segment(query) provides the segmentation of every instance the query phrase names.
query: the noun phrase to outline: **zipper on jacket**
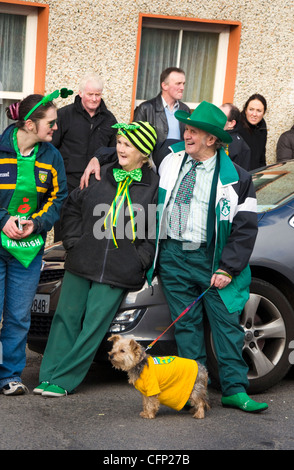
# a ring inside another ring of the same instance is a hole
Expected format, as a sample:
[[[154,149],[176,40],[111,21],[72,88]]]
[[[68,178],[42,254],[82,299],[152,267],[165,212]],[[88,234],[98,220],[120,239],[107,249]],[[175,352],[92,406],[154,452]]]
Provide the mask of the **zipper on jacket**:
[[[102,284],[104,275],[106,263],[108,253],[108,249],[110,241],[111,241],[109,237],[107,240],[107,242],[106,249],[103,262],[101,275],[100,277],[100,281]]]

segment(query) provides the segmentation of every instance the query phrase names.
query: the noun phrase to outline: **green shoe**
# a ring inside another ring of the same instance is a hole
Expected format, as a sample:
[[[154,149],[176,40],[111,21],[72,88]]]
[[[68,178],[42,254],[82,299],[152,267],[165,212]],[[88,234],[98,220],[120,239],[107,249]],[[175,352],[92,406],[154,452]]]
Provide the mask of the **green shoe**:
[[[41,382],[38,386],[33,389],[33,393],[36,394],[37,394],[41,395],[44,390],[49,386],[49,382],[48,381],[45,381]]]
[[[47,397],[59,397],[67,395],[67,391],[61,387],[51,384],[49,385],[48,385],[42,393],[42,396]]]
[[[226,397],[222,397],[221,401],[223,406],[226,407],[238,408],[246,412],[256,413],[259,412],[266,410],[269,406],[265,403],[259,403],[253,400],[245,393],[237,393],[237,394]]]

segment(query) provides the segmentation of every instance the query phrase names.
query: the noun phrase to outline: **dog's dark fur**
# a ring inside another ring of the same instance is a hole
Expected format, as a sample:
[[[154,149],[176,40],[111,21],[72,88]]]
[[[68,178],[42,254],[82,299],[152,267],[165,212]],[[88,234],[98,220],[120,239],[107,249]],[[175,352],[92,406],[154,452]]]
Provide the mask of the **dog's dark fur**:
[[[120,370],[126,371],[128,374],[129,383],[133,385],[142,373],[144,366],[148,364],[148,356],[141,345],[134,340],[129,340],[124,338],[119,335],[113,335],[107,340],[113,342],[112,350],[109,353],[109,358],[113,366]],[[208,374],[205,367],[198,363],[198,372],[196,380],[189,399],[191,406],[194,418],[204,418],[205,411],[210,409],[207,396],[207,390]],[[158,395],[153,395],[155,396],[147,397],[143,396],[143,412],[141,412],[141,416],[145,418],[155,418],[155,417],[160,405]]]

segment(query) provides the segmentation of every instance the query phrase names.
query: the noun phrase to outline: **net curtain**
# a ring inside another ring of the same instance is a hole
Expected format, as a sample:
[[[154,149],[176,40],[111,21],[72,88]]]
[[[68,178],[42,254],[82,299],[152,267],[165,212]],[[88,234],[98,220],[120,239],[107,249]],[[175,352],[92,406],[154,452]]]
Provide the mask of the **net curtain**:
[[[23,70],[25,45],[26,23],[26,17],[21,15],[15,15],[0,13],[0,91],[11,92],[22,92],[23,88]],[[9,123],[5,113],[5,108],[13,101],[0,98],[0,135]]]
[[[160,82],[159,78],[162,71],[166,68],[172,66],[177,66],[183,69],[186,75],[186,83],[183,101],[198,103],[203,100],[212,101],[219,35],[216,33],[206,33],[191,31],[183,31],[182,40],[180,43],[180,35],[179,31],[175,30],[148,28],[143,27],[142,34],[138,76],[137,93],[136,100],[147,100],[152,98],[160,92]]]

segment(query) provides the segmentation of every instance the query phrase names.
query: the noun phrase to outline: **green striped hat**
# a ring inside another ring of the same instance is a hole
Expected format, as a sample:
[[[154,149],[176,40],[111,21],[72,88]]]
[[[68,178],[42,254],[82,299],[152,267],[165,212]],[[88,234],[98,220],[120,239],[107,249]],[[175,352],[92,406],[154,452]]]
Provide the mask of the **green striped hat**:
[[[129,124],[122,123],[118,123],[112,126],[112,128],[118,128],[118,135],[121,135],[128,139],[130,143],[144,155],[147,156],[152,152],[154,148],[156,143],[157,135],[155,128],[148,122],[139,121],[137,122],[133,122]]]

